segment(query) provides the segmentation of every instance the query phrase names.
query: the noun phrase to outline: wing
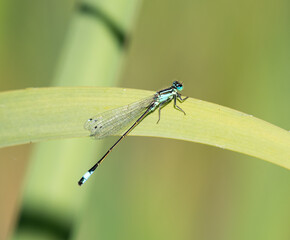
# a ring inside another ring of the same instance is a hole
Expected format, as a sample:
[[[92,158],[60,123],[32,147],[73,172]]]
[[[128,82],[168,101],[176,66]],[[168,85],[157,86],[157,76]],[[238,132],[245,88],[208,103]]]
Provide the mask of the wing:
[[[152,96],[137,102],[131,103],[131,104],[114,109],[98,114],[91,118],[84,124],[84,128],[90,131],[92,136],[99,139],[119,133],[126,127],[135,120],[143,114],[147,109],[154,101],[154,96]]]

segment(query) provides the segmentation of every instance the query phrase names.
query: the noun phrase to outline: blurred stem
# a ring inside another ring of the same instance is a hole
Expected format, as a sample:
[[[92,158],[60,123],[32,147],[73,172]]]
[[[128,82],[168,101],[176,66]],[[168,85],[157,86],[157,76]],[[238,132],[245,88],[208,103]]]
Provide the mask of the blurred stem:
[[[82,171],[78,168],[80,160],[88,163],[99,146],[89,146],[84,142],[66,139],[67,140],[38,143],[34,148],[28,170],[19,222],[14,238],[21,239],[29,232],[29,239],[66,239],[71,236],[76,222],[80,217],[80,210],[85,197],[85,192],[80,192],[75,177],[80,175]],[[109,1],[88,0],[84,1],[78,1],[75,10],[57,66],[55,76],[52,82],[52,86],[116,86],[122,61],[124,56],[125,44],[131,28],[138,6],[139,0]],[[28,129],[25,125],[29,120],[34,124],[38,125],[41,133],[42,122],[35,121],[36,115],[51,118],[37,110],[35,115],[28,110],[26,116],[27,122],[21,122],[24,116],[17,119],[17,115],[9,116],[6,123],[11,127],[17,122],[22,126],[17,130],[20,137],[23,132],[29,140],[24,142],[34,142],[34,134],[32,128]],[[31,104],[36,108],[46,109],[48,102],[40,102],[37,96],[33,94],[34,90],[27,90],[32,98],[22,103]],[[65,115],[56,103],[49,115],[57,117],[58,113],[67,120],[67,127],[71,121],[70,117]],[[77,100],[69,97],[62,104],[71,104]],[[1,119],[1,128],[0,132],[7,136],[3,127]],[[8,110],[4,104],[0,112]],[[44,93],[43,97],[52,97]],[[17,137],[13,139],[21,143],[21,142]],[[34,227],[29,230],[29,224]],[[22,107],[18,104],[17,109]]]

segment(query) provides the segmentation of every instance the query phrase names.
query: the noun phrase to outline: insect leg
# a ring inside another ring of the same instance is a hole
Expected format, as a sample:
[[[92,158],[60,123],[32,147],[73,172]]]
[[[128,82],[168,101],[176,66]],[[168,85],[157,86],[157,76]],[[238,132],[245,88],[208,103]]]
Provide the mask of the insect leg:
[[[182,95],[178,93],[177,96],[179,101],[182,102],[186,100],[187,99],[189,98],[187,97],[182,98],[181,96]]]
[[[176,103],[177,101],[176,102],[177,97],[178,96],[174,95],[174,109],[175,107],[178,111],[179,110],[184,113],[185,116],[186,114],[179,106],[178,107]],[[178,95],[179,98],[182,98],[180,97],[182,96]],[[181,100],[184,100],[188,97],[185,98]]]

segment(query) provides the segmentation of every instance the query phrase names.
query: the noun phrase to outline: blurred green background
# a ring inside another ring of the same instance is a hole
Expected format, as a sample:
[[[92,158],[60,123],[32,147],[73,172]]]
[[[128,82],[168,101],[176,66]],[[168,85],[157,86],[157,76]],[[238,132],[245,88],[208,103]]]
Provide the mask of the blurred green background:
[[[158,90],[168,86],[175,78],[185,83],[184,95],[223,105],[255,116],[285,129],[290,129],[289,93],[290,87],[290,33],[289,29],[290,11],[290,2],[285,0],[269,1],[255,0],[221,1],[140,1],[136,0],[110,1],[89,0],[85,1],[59,0],[27,1],[5,0],[0,2],[0,90],[4,91],[32,87],[69,86],[116,86],[152,90]],[[63,140],[24,145],[0,149],[0,239],[205,239],[290,240],[290,171],[264,161],[240,154],[204,145],[167,139],[134,137],[127,138],[110,156],[90,181],[80,188],[77,184],[78,179],[115,141],[114,137],[99,141],[84,139]]]

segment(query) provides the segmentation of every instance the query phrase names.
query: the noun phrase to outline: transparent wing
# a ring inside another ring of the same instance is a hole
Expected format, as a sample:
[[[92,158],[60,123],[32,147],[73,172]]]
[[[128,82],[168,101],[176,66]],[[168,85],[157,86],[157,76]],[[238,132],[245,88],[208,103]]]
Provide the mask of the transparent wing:
[[[154,101],[154,95],[152,96],[137,102],[131,103],[131,104],[114,109],[98,114],[91,118],[84,124],[84,128],[90,131],[92,136],[99,139],[119,133],[126,127],[144,113],[147,109]]]

